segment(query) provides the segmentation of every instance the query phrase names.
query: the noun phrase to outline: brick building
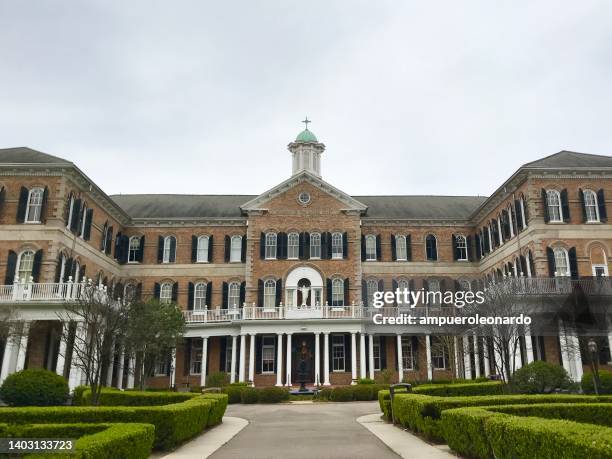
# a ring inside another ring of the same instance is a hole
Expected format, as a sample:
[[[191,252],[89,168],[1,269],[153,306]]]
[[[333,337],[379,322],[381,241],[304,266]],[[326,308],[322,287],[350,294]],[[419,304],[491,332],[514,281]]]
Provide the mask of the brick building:
[[[464,290],[509,278],[531,279],[545,291],[553,278],[589,279],[608,276],[612,246],[612,227],[606,220],[612,194],[612,157],[563,151],[522,166],[489,197],[463,196],[350,196],[321,179],[320,168],[325,146],[306,128],[288,147],[292,160],[292,174],[286,181],[258,195],[106,195],[74,163],[27,148],[0,149],[0,272],[5,282],[0,288],[0,303],[16,305],[27,330],[20,341],[4,343],[0,379],[21,368],[46,367],[66,376],[72,388],[81,383],[82,375],[70,364],[71,344],[63,341],[57,312],[85,278],[179,304],[188,323],[184,343],[157,366],[147,383],[156,386],[204,384],[209,373],[229,372],[232,381],[251,381],[256,385],[295,385],[300,355],[304,354],[308,384],[347,384],[359,377],[380,377],[382,370],[395,381],[448,378],[453,374],[468,378],[491,375],[490,346],[483,337],[456,337],[453,359],[438,337],[415,327],[376,325],[371,321],[373,292],[393,289]],[[518,366],[538,358],[562,364],[576,380],[584,372],[580,353],[566,351],[560,343],[578,338],[562,333],[556,337],[525,336],[516,357]],[[108,385],[134,387],[136,361],[118,345],[111,370],[103,377]],[[600,364],[609,364],[612,333],[599,339]],[[418,304],[413,311],[427,315],[438,306]],[[402,309],[402,304],[383,309]]]

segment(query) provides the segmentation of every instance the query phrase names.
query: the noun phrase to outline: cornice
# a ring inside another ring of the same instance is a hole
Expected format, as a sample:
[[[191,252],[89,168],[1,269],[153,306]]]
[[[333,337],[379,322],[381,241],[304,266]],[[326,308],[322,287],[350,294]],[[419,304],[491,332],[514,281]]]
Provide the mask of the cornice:
[[[134,218],[128,227],[183,227],[203,225],[210,226],[246,226],[247,222],[247,218],[190,218],[170,219],[148,218]]]
[[[468,220],[463,219],[396,219],[372,218],[362,217],[362,226],[395,226],[399,225],[406,226],[446,226],[450,227],[463,226],[472,226]]]

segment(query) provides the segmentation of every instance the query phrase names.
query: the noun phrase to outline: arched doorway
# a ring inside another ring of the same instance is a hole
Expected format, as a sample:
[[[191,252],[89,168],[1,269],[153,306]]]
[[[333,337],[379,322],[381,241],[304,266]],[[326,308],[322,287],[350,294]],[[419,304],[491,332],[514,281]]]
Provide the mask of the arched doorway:
[[[323,292],[323,280],[321,276],[315,269],[308,267],[298,267],[291,271],[287,277],[285,285],[285,303],[287,307],[294,308],[314,308],[322,306]]]

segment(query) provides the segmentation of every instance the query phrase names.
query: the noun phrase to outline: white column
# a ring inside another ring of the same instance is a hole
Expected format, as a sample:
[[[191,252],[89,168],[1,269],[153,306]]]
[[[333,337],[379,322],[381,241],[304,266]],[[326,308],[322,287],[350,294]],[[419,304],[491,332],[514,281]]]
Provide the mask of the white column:
[[[207,369],[207,364],[208,342],[208,337],[204,336],[202,339],[202,356],[201,361],[200,384],[201,388],[206,386]]]
[[[30,327],[30,323],[26,321],[23,325],[22,331],[20,339],[18,352],[17,357],[16,367],[15,371],[17,372],[22,371],[25,367],[25,363],[27,351],[29,335]]]
[[[170,370],[169,387],[171,388],[175,387],[176,383],[176,348],[173,348],[171,352],[171,366]]]
[[[117,382],[116,387],[119,389],[123,389],[123,385],[124,363],[125,357],[124,348],[120,346],[119,353],[118,363],[117,374]]]
[[[608,335],[609,347],[611,355],[611,362],[612,360],[612,328],[610,329],[609,330]]]
[[[469,337],[465,334],[462,338],[463,349],[464,371],[464,375],[465,379],[471,379],[472,375],[470,355],[469,342]]]
[[[480,378],[481,374],[480,373],[480,365],[479,348],[478,337],[474,334],[473,338],[474,342],[473,341],[474,349],[474,362],[475,378]]]
[[[356,350],[357,352],[356,345],[356,334],[355,332],[351,332],[351,359],[352,383],[350,384],[356,384],[357,375],[357,371]]]
[[[521,353],[520,343],[520,339],[518,336],[515,341],[516,341],[515,346],[513,346],[513,350],[514,354],[513,356],[514,360],[513,370],[515,371],[521,368],[522,364]]]
[[[291,375],[292,367],[292,333],[287,333],[287,340],[286,373],[286,385],[291,388],[292,385]]]
[[[524,337],[525,341],[526,353],[527,364],[533,363],[534,359],[534,354],[533,349],[532,338],[530,334],[529,333],[529,328],[526,329],[527,334]]]
[[[69,375],[69,387],[71,391],[75,388],[81,384],[82,372],[80,368],[76,365],[79,358],[76,350],[78,346],[83,346],[84,342],[86,338],[86,331],[85,326],[82,322],[78,322],[76,326],[75,337],[73,345],[72,355],[70,368]]]
[[[489,355],[488,338],[484,336],[483,341],[483,350],[484,370],[485,374],[484,372],[485,377],[489,377],[491,373]]]
[[[368,362],[369,370],[369,377],[370,379],[374,379],[374,357],[373,353],[374,335],[369,333],[368,338],[368,346],[369,358]]]
[[[134,388],[135,380],[135,368],[136,360],[134,354],[130,354],[128,358],[128,370],[127,381],[126,381],[128,390],[129,389],[133,389]]]
[[[282,351],[283,345],[282,332],[277,334],[278,339],[277,352],[277,363],[276,361],[277,367],[276,366],[277,379],[276,386],[283,386],[282,379]]]
[[[112,381],[114,366],[115,358],[115,354],[114,343],[113,341],[111,348],[110,360],[107,368],[106,381],[106,387],[112,387]]]
[[[460,372],[459,357],[458,340],[457,336],[453,336],[453,342],[454,360],[454,364],[455,368],[454,369],[456,378],[460,378]]]
[[[570,344],[570,348],[571,350],[570,354],[574,364],[574,380],[578,382],[581,381],[583,374],[583,367],[582,363],[580,345],[578,337],[576,333],[572,330],[568,336],[568,340]]]
[[[398,372],[398,382],[402,383],[403,379],[403,375],[404,371],[403,366],[402,342],[402,337],[399,333],[397,336],[397,350]]]
[[[316,331],[315,336],[315,382],[316,386],[321,384],[320,369],[320,333]]]
[[[329,362],[329,332],[324,332],[324,381],[323,385],[328,386],[330,385]]]
[[[235,383],[236,375],[236,364],[237,342],[237,336],[233,334],[232,339],[232,344],[231,363],[231,367],[230,372],[231,370],[230,379],[230,383]]]
[[[427,368],[428,380],[433,380],[433,368],[432,364],[431,347],[431,342],[430,335],[426,335],[426,350]]]
[[[64,374],[66,352],[67,350],[67,341],[66,339],[68,335],[69,327],[70,323],[65,321],[62,325],[62,330],[60,338],[60,342],[57,360],[56,365],[56,374],[63,376]]]
[[[254,386],[255,363],[255,355],[256,337],[255,333],[250,335],[249,358],[249,367],[248,378],[252,385]]]
[[[2,366],[0,374],[0,383],[4,381],[10,374],[14,373],[15,366],[17,357],[18,345],[13,339],[8,339],[6,343],[3,357]]]
[[[365,339],[365,335],[362,331],[362,333],[360,333],[360,377],[365,379],[366,375],[366,350]]]
[[[245,382],[246,350],[246,336],[243,332],[240,337],[239,372],[239,382]]]

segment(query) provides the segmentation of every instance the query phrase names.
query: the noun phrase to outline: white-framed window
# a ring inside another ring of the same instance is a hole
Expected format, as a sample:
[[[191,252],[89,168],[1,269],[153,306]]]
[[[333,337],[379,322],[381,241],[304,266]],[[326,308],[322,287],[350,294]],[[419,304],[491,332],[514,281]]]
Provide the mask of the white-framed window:
[[[332,372],[345,372],[345,335],[331,335],[332,341]]]
[[[310,236],[310,258],[313,259],[317,259],[321,258],[321,237],[320,233],[311,233]]]
[[[162,283],[160,287],[160,302],[165,303],[170,303],[172,300],[172,294],[173,284],[168,282],[164,283]]]
[[[428,292],[432,292],[435,294],[428,295],[429,299],[429,303],[436,306],[441,305],[440,282],[438,279],[429,279],[428,282]]]
[[[396,257],[397,261],[407,261],[407,252],[406,235],[396,235],[395,238],[396,253]]]
[[[203,339],[191,339],[190,366],[190,374],[196,375],[201,374],[202,368],[203,346]]]
[[[193,310],[201,310],[205,309],[206,305],[206,300],[207,284],[203,282],[199,282],[194,287],[194,299]]]
[[[448,350],[444,344],[439,338],[435,336],[431,336],[431,358],[433,369],[440,370],[445,370],[448,366],[448,362],[449,358],[448,354]]]
[[[131,236],[129,240],[128,263],[133,263],[138,262],[138,255],[140,250],[141,238],[138,236]]]
[[[438,257],[437,250],[437,241],[435,235],[429,234],[426,238],[426,242],[425,246],[426,250],[426,256],[427,260],[432,261],[436,261]]]
[[[209,252],[209,236],[199,236],[197,240],[196,262],[201,263],[208,262],[209,256],[208,258]]]
[[[20,283],[29,282],[32,275],[34,259],[35,255],[33,251],[27,250],[20,254],[18,262],[18,278]]]
[[[567,250],[561,247],[553,248],[554,257],[555,261],[555,275],[558,277],[570,276],[570,272],[569,257]]]
[[[261,361],[262,374],[271,374],[275,373],[275,336],[262,336],[262,363]]]
[[[224,361],[225,367],[225,371],[228,373],[232,372],[231,371],[231,363],[233,344],[233,338],[232,340],[229,336],[226,340],[226,344],[225,363]]]
[[[125,299],[129,301],[133,300],[135,298],[137,291],[137,286],[133,283],[127,283],[124,288],[124,293],[123,291],[124,299]]]
[[[380,336],[374,336],[373,345],[373,352],[374,370],[376,371],[380,371],[382,362],[381,361],[381,341]]]
[[[555,190],[546,190],[546,196],[549,219],[550,222],[563,222],[563,217],[561,200],[559,191]]]
[[[276,259],[277,255],[277,237],[276,233],[266,233],[265,238],[265,259]]]
[[[176,238],[173,236],[167,236],[164,238],[163,257],[163,263],[169,263],[175,261],[175,255],[176,245]]]
[[[170,364],[169,360],[167,356],[164,356],[160,358],[159,357],[155,365],[155,376],[164,376],[168,374]]]
[[[414,352],[412,342],[412,336],[401,336],[402,357],[403,369],[406,370],[414,370],[414,363],[415,361],[414,356]]]
[[[231,282],[228,286],[228,308],[239,307],[240,305],[240,283],[236,282]]]
[[[599,222],[600,220],[597,198],[596,193],[591,190],[584,190],[583,194],[584,198],[585,213],[587,222]]]
[[[459,280],[458,281],[458,286],[461,291],[466,291],[464,292],[471,291],[471,288],[470,281],[465,279],[461,279]]]
[[[404,291],[410,292],[409,281],[405,279],[400,279],[397,284],[397,286],[400,291],[400,297],[398,303],[399,306],[405,305],[409,305],[410,301],[405,302],[404,299]]]
[[[70,229],[72,221],[74,205],[75,205],[76,198],[73,194],[70,197],[68,214],[66,228]]]
[[[344,280],[337,278],[332,280],[332,302],[331,306],[344,306]]]
[[[37,187],[29,190],[27,205],[26,210],[25,222],[30,223],[39,223],[41,220],[42,207],[44,194],[44,189]]]
[[[236,235],[231,237],[230,262],[240,262],[241,260],[242,240],[242,236]]]
[[[461,235],[457,235],[455,238],[457,255],[457,260],[460,261],[467,261],[468,259],[467,244],[467,240],[465,236]]]
[[[288,233],[288,240],[287,251],[288,249],[287,258],[290,259],[299,259],[299,233]]]
[[[526,202],[525,201],[524,196],[520,196],[520,209],[522,225],[522,229],[527,227],[527,223],[525,211]]]
[[[274,308],[276,301],[276,281],[272,279],[269,279],[264,282],[264,308]]]
[[[374,261],[377,259],[376,246],[376,236],[372,235],[368,235],[365,237],[366,261]]]
[[[87,206],[84,202],[81,210],[82,214],[81,228],[79,230],[79,237],[84,238],[85,231],[87,220],[87,214],[88,208]]]
[[[107,221],[104,225],[102,233],[101,248],[101,250],[104,254],[106,252],[107,244],[107,239],[109,228],[108,223]]]
[[[513,210],[512,205],[509,205],[507,209],[508,217],[508,221],[510,233],[510,238],[514,237],[514,223]],[[517,222],[518,220],[518,215],[517,217]]]
[[[332,241],[332,259],[343,259],[343,237],[342,233],[336,232],[331,235]]]
[[[378,291],[378,283],[375,279],[371,279],[366,282],[367,302],[367,306],[371,306],[373,305],[373,301],[374,293]]]

